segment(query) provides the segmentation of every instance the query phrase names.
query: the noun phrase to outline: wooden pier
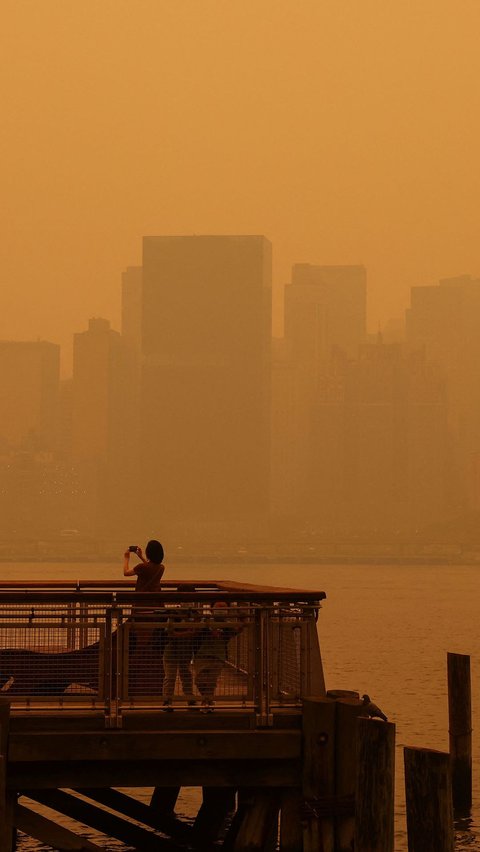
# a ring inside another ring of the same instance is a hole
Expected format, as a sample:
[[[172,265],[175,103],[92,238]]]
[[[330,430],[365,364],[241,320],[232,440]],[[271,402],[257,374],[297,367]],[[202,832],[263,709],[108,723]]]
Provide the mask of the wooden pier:
[[[329,852],[352,848],[354,828],[355,763],[346,767],[344,743],[353,743],[356,717],[362,713],[362,703],[354,697],[333,698],[326,695],[316,621],[323,593],[216,582],[167,583],[158,594],[135,595],[129,580],[113,585],[100,582],[80,583],[0,584],[0,852],[15,850],[17,829],[58,850],[102,849],[101,841],[85,840],[78,822],[139,850],[256,850],[290,852]],[[225,662],[215,685],[215,706],[201,705],[195,677],[193,700],[188,701],[180,675],[176,677],[171,713],[164,703],[164,653],[171,636],[180,637],[177,648],[186,647],[185,666],[195,657],[195,636],[225,636]],[[193,825],[182,822],[174,813],[180,787],[201,787],[201,803]],[[150,788],[154,789],[149,805],[117,788]],[[58,822],[58,813],[69,818],[68,829]]]

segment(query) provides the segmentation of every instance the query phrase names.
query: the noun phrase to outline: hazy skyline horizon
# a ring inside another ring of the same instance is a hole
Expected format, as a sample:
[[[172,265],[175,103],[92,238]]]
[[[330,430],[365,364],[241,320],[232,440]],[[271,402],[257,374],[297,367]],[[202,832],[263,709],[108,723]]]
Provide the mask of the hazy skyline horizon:
[[[470,0],[455,5],[448,0],[427,0],[410,8],[369,0],[356,4],[260,0],[254,4],[208,0],[201,4],[119,0],[114,5],[46,0],[41,4],[6,1],[3,18],[1,94],[3,102],[0,339],[48,339],[68,348],[73,333],[86,327],[89,316],[106,316],[119,328],[121,272],[126,266],[140,264],[142,235],[199,234],[265,234],[274,246],[274,333],[281,335],[281,295],[294,263],[363,264],[368,271],[368,322],[371,330],[407,308],[410,288],[460,274],[480,275],[477,233],[477,140],[480,123],[480,57],[475,42],[480,23],[480,5]]]

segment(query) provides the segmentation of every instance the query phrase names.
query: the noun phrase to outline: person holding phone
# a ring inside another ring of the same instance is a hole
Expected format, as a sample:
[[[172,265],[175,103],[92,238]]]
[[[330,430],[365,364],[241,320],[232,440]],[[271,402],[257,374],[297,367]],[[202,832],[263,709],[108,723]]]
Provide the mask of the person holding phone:
[[[135,592],[159,592],[161,587],[161,579],[165,570],[163,563],[164,551],[160,542],[156,540],[150,540],[146,545],[144,557],[141,546],[131,545],[124,553],[123,573],[125,577],[136,576]],[[131,634],[130,653],[140,652],[152,642],[155,626],[148,624],[153,613],[153,609],[132,607],[131,619],[133,626]],[[135,554],[140,561],[135,565],[130,565],[130,554]],[[147,626],[141,626],[142,621],[147,622]]]
[[[135,592],[156,592],[160,590],[160,583],[166,567],[163,565],[164,551],[160,542],[156,540],[150,540],[147,544],[145,550],[145,557],[140,546],[134,545],[130,546],[124,553],[124,558],[123,573],[125,577],[136,576],[136,581]],[[141,561],[135,565],[130,565],[130,555],[133,553]]]

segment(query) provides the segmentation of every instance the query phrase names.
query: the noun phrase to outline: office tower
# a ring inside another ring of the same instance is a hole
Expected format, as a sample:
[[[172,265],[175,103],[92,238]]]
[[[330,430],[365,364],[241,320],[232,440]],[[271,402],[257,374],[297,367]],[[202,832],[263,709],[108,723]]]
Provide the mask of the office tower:
[[[142,491],[149,520],[154,526],[167,516],[186,525],[194,520],[206,528],[217,523],[230,530],[243,525],[246,519],[263,519],[268,507],[269,447],[269,365],[271,338],[271,245],[263,236],[189,236],[181,237],[145,237],[143,247],[142,346]]]
[[[122,493],[121,489],[126,439],[122,414],[125,407],[130,405],[124,386],[125,366],[124,351],[120,334],[111,329],[108,319],[94,318],[89,321],[88,331],[74,334],[72,395],[72,454],[74,463],[78,465],[87,497],[84,522],[90,531],[96,531],[98,524],[108,527],[121,525],[119,514],[122,504]]]
[[[44,341],[30,342],[0,341],[0,403],[2,414],[0,425],[0,442],[4,450],[51,450],[54,442],[55,428],[58,401],[60,349],[58,345]]]
[[[358,529],[393,532],[406,529],[420,529],[444,519],[449,510],[448,476],[449,452],[445,384],[440,369],[426,362],[423,351],[406,353],[401,345],[379,342],[361,346],[358,360],[345,362],[322,380],[314,411],[310,490],[310,505],[315,508],[320,523],[336,526],[337,530]]]
[[[328,361],[334,349],[340,349],[350,357],[356,357],[359,344],[364,342],[366,331],[366,269],[362,266],[323,266],[304,263],[293,265],[291,283],[285,287],[285,337],[290,347],[293,361],[306,366],[312,373],[321,369]]]
[[[480,384],[476,370],[480,359],[480,280],[466,275],[442,280],[436,286],[414,287],[411,291],[411,305],[406,314],[407,343],[413,348],[423,346],[428,359],[439,364],[445,373],[447,385],[449,425],[452,438],[453,464],[453,477],[450,488],[455,498],[457,514],[462,511],[480,508],[480,495],[478,491],[478,460],[480,456]]]
[[[364,266],[325,266],[304,263],[293,265],[291,283],[285,287],[285,333],[282,358],[275,361],[273,367],[273,445],[275,456],[272,460],[272,503],[275,514],[295,516],[301,526],[311,513],[311,462],[315,444],[314,421],[315,405],[319,386],[330,373],[334,362],[339,359],[355,358],[360,344],[364,342],[366,333],[366,272]]]

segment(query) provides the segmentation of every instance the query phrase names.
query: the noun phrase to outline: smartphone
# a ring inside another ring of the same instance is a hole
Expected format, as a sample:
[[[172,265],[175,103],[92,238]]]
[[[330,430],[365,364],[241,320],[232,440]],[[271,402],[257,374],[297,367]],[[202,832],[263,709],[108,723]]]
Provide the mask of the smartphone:
[[[133,545],[129,546],[129,551],[133,553],[136,553],[138,548],[138,546],[136,545]]]

